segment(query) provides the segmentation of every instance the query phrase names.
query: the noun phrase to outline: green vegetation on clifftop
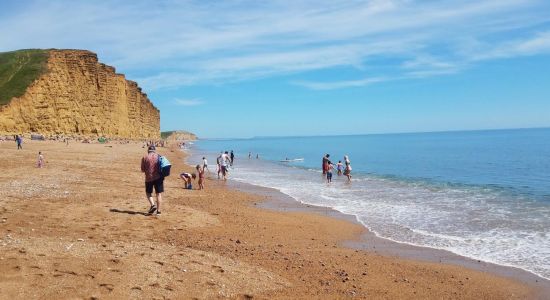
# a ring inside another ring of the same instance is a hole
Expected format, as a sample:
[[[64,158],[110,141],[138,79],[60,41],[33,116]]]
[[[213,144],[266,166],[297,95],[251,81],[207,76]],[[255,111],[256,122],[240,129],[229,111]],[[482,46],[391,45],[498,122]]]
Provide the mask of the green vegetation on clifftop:
[[[3,105],[8,104],[13,97],[18,97],[23,95],[30,84],[31,84],[43,74],[47,69],[48,50],[32,49],[27,50],[21,50],[9,52],[4,52],[0,53],[0,106]]]
[[[165,139],[171,135],[171,134],[175,132],[173,131],[164,131],[166,132],[161,132],[161,139]]]
[[[187,131],[179,130],[175,130],[177,131],[169,131],[161,132],[161,139],[184,140],[196,140],[197,136],[194,134]]]

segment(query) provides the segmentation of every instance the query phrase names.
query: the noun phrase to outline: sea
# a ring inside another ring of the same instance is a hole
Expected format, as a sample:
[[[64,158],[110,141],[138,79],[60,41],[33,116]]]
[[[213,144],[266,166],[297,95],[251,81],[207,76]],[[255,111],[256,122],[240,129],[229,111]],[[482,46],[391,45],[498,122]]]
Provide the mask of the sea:
[[[301,137],[261,137],[246,139],[218,139],[200,140],[191,145],[189,163],[198,164],[203,155],[209,159],[211,171],[215,171],[216,156],[222,151],[235,151],[235,161],[230,173],[230,180],[276,189],[302,203],[328,207],[356,217],[358,221],[379,237],[402,243],[445,250],[477,260],[523,269],[550,280],[550,128],[522,129],[476,131]],[[322,176],[322,157],[328,153],[332,162],[344,161],[343,156],[348,154],[353,170],[351,183],[343,176],[335,176],[329,185]],[[288,159],[304,159],[288,162],[282,162]]]

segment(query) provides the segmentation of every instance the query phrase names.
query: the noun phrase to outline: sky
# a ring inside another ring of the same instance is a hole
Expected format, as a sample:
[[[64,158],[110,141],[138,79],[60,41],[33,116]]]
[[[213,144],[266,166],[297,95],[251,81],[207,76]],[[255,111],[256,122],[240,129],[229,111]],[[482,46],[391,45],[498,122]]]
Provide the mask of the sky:
[[[189,130],[204,138],[307,135],[327,135],[543,127],[550,127],[550,0],[444,0],[386,0],[358,1],[354,0],[192,1],[161,0],[105,1],[64,0],[57,1],[0,0],[0,52],[31,48],[87,49],[97,53],[101,62],[111,65],[141,86],[161,113],[161,130]]]

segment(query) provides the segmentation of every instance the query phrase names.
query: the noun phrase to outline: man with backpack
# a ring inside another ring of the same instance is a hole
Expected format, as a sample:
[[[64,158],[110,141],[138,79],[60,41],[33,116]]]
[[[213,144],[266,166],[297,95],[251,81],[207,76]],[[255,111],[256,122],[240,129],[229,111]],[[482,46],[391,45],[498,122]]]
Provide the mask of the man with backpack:
[[[152,214],[156,212],[156,215],[161,215],[161,211],[162,193],[164,192],[164,188],[163,184],[164,178],[162,175],[161,170],[159,163],[160,156],[154,151],[156,151],[155,146],[152,145],[148,147],[148,154],[143,157],[141,163],[141,171],[145,173],[145,185],[146,195],[148,200],[150,204],[150,208],[147,214]],[[156,196],[156,205],[152,196],[153,189],[155,190]]]

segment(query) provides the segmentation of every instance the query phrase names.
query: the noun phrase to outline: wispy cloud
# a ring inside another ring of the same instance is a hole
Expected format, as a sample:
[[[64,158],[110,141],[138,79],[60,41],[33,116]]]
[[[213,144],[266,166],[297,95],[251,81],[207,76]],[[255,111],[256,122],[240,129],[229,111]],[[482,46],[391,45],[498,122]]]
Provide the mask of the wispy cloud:
[[[185,106],[198,106],[204,104],[204,102],[198,99],[175,99],[174,102],[176,105]]]
[[[550,53],[549,40],[550,2],[541,0],[473,0],[428,1],[400,0],[306,0],[288,1],[284,0],[264,1],[241,0],[212,2],[206,1],[140,0],[124,2],[114,0],[97,2],[36,0],[8,6],[0,16],[0,52],[22,48],[85,48],[99,53],[101,59],[134,78],[147,89],[160,89],[201,84],[212,84],[307,72],[317,70],[346,67],[364,72],[359,79],[332,84],[341,88],[373,84],[363,78],[420,77],[459,72],[471,65],[487,60]],[[381,65],[389,72],[377,73],[371,68]],[[319,90],[320,85],[310,84],[304,79],[303,86]]]
[[[296,85],[305,87],[309,89],[316,90],[329,90],[345,88],[354,87],[360,87],[369,85],[390,80],[390,78],[363,78],[365,79],[342,81],[324,82],[302,81],[296,81],[292,83]],[[391,79],[392,81],[396,79]]]

